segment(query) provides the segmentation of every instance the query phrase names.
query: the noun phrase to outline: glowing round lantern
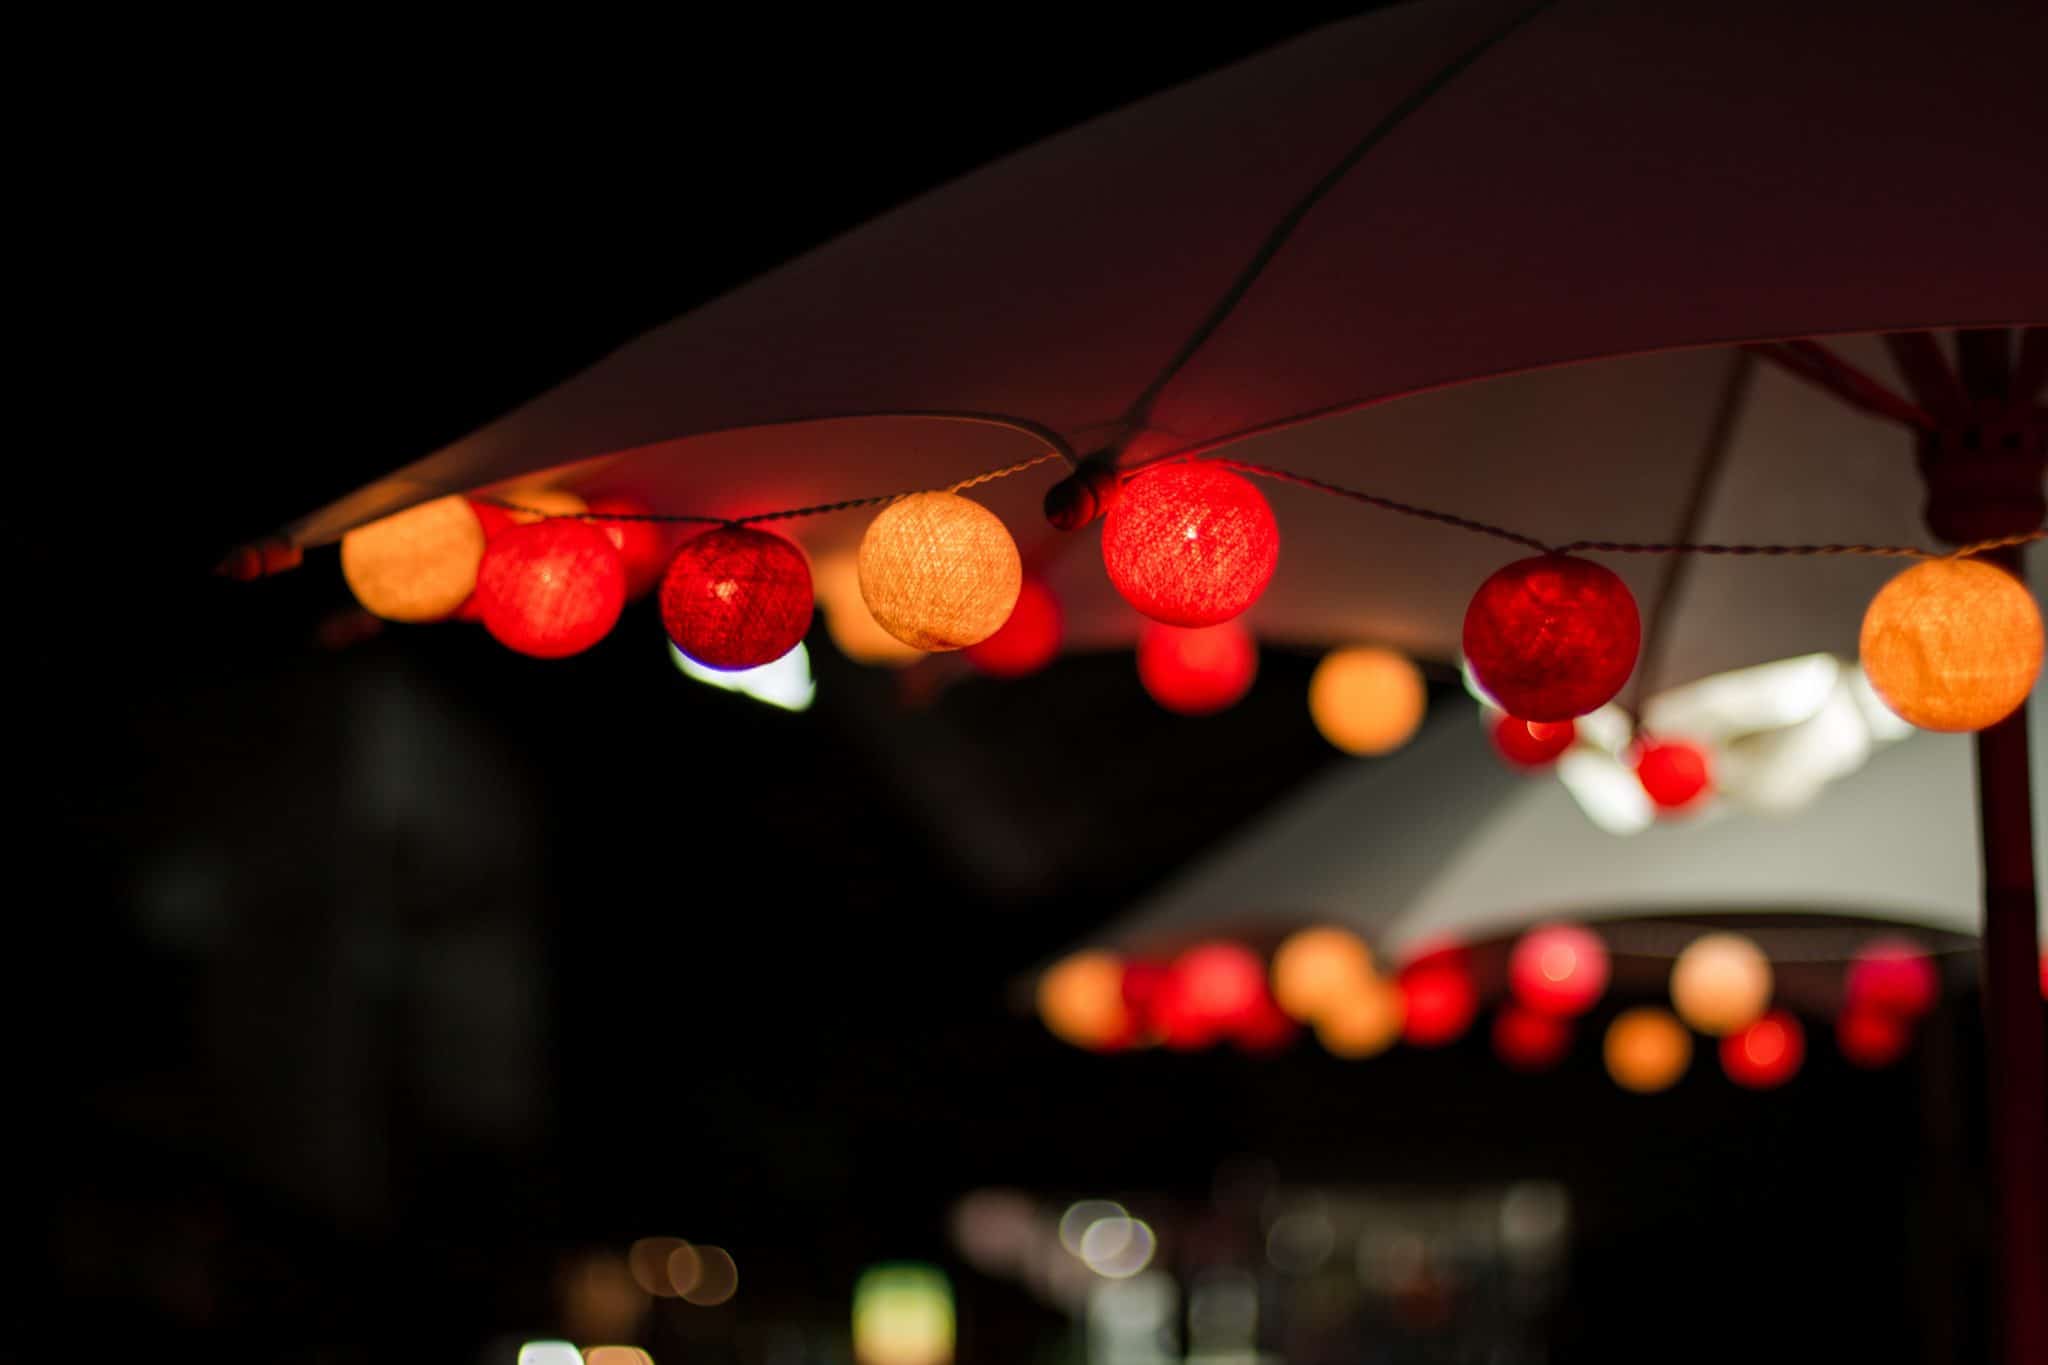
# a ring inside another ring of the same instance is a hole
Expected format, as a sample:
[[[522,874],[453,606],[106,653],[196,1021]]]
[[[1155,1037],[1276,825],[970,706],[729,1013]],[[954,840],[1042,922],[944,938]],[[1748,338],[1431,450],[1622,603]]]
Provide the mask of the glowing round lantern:
[[[1348,648],[1331,652],[1318,664],[1309,685],[1309,710],[1319,732],[1336,748],[1352,755],[1371,756],[1388,753],[1406,744],[1420,726],[1427,703],[1427,687],[1417,667],[1405,657],[1395,651],[1373,648]]]
[[[1555,1066],[1568,1053],[1573,1028],[1565,1018],[1510,1004],[1496,1015],[1492,1029],[1492,1042],[1496,1053],[1509,1067],[1526,1072],[1540,1072]]]
[[[920,1262],[879,1265],[862,1273],[855,1285],[852,1318],[853,1355],[857,1365],[952,1365],[955,1345],[955,1315],[951,1288],[943,1270]]]
[[[1156,1040],[1165,1032],[1159,1021],[1160,1010],[1169,976],[1167,964],[1147,959],[1132,959],[1125,962],[1121,984],[1121,998],[1132,1022],[1135,1034],[1142,1040]]]
[[[1914,726],[1935,731],[1964,732],[1984,729],[2017,710],[2033,687],[2043,657],[2043,626],[2039,611],[2025,585],[1998,566],[1971,559],[1942,559],[1925,561],[1896,576],[1879,591],[1866,610],[1860,637],[1861,664],[1873,688],[1893,711]]]
[[[727,525],[696,536],[679,548],[660,584],[660,609],[665,629],[676,646],[695,661],[717,670],[741,670],[760,666],[781,658],[803,639],[814,609],[809,568],[800,548],[784,538],[752,527]]]
[[[1850,1010],[1868,1010],[1892,1014],[1908,1020],[1924,1015],[1933,1007],[1939,992],[1938,972],[1929,956],[1909,938],[1891,936],[1874,939],[1858,948],[1846,973],[1846,1000]]]
[[[1294,1019],[1313,1023],[1329,1008],[1370,983],[1376,975],[1370,948],[1355,934],[1337,926],[1318,926],[1299,930],[1283,941],[1272,957],[1271,989],[1279,1008]]]
[[[1401,988],[1381,978],[1373,976],[1344,995],[1326,1004],[1313,1024],[1319,1043],[1333,1055],[1348,1059],[1360,1059],[1382,1053],[1401,1037],[1405,1019],[1405,998]]]
[[[1215,626],[1191,630],[1148,622],[1141,632],[1136,649],[1137,670],[1144,689],[1163,708],[1185,716],[1205,716],[1229,708],[1248,692],[1257,674],[1257,644],[1240,622],[1226,622]]]
[[[509,512],[491,502],[471,499],[469,504],[484,531],[486,546],[506,530],[517,524]],[[454,620],[478,623],[482,621],[482,610],[473,591],[451,615]]]
[[[567,518],[578,517],[589,509],[580,496],[566,490],[539,488],[521,488],[492,495],[496,501],[509,505],[502,509],[514,524],[529,524],[548,518]]]
[[[1626,1090],[1642,1094],[1657,1093],[1675,1084],[1689,1067],[1692,1055],[1692,1037],[1671,1013],[1657,1007],[1643,1006],[1624,1011],[1610,1025],[1604,1039],[1603,1052],[1607,1070],[1616,1083]]]
[[[1694,940],[1677,957],[1670,978],[1670,994],[1679,1016],[1700,1032],[1718,1036],[1736,1032],[1759,1018],[1768,1006],[1773,988],[1773,974],[1769,961],[1753,941],[1735,933],[1711,933]]]
[[[1677,812],[1687,808],[1707,794],[1712,786],[1711,765],[1706,751],[1696,745],[1681,741],[1660,741],[1641,744],[1635,764],[1638,779],[1654,805],[1664,812]]]
[[[414,623],[441,620],[460,608],[476,585],[479,565],[486,548],[485,530],[466,498],[450,496],[424,503],[347,532],[341,542],[341,565],[349,588],[364,609],[387,620]]]
[[[1736,1084],[1752,1089],[1770,1089],[1787,1082],[1800,1068],[1805,1054],[1804,1031],[1796,1016],[1782,1010],[1773,1010],[1744,1028],[1721,1038],[1719,1049],[1723,1070]]]
[[[1571,556],[1543,555],[1516,561],[1495,572],[1477,590],[1468,608],[1463,627],[1463,651],[1476,682],[1508,713],[1528,721],[1554,723],[1587,714],[1616,697],[1633,670],[1640,643],[1640,619],[1634,599],[1622,579],[1603,566]]]
[[[1267,1000],[1264,967],[1256,955],[1240,944],[1216,940],[1197,944],[1182,952],[1172,964],[1164,993],[1170,1002],[1172,1015],[1181,1023],[1181,1037],[1202,1036],[1206,1042],[1236,1031],[1254,1020]],[[1169,1045],[1174,1044],[1174,1028],[1169,1024]]]
[[[1006,621],[991,636],[967,647],[964,655],[977,670],[997,678],[1019,678],[1035,673],[1047,666],[1058,655],[1063,633],[1062,613],[1056,598],[1041,580],[1027,576],[1022,582],[1015,604]]]
[[[512,527],[488,545],[478,572],[477,597],[484,626],[495,639],[515,651],[539,658],[559,658],[582,652],[603,639],[617,621],[625,599],[625,571],[619,552],[601,530],[576,520],[545,520]]]
[[[1609,981],[1610,963],[1603,941],[1590,931],[1574,925],[1554,924],[1533,929],[1518,941],[1509,959],[1508,972],[1509,987],[1523,1006],[1539,1013],[1562,1017],[1580,1015],[1598,1001]]]
[[[1576,740],[1576,725],[1570,720],[1546,723],[1529,721],[1503,714],[1494,719],[1491,731],[1494,746],[1504,759],[1518,767],[1535,769],[1548,766],[1569,750]]]
[[[594,521],[620,551],[627,575],[627,599],[632,601],[644,596],[659,582],[669,561],[669,537],[663,523],[641,519],[649,515],[651,509],[636,499],[624,497],[609,497],[592,500],[587,507],[590,514],[603,514],[621,519]]]
[[[858,551],[857,565],[862,596],[875,620],[896,638],[926,652],[951,651],[978,643],[995,633],[1009,616],[1022,588],[1022,563],[1014,541],[1000,519],[981,504],[947,491],[908,495],[888,505],[867,528]]]
[[[1125,482],[1103,523],[1102,548],[1105,567],[1115,588],[1135,609],[1153,620],[1183,628],[1213,625],[1238,616],[1264,592],[1276,565],[1279,545],[1277,525],[1265,498],[1247,479],[1212,464],[1181,463],[1145,471]]]
[[[1892,1064],[1904,1054],[1912,1039],[1912,1025],[1908,1018],[1884,1010],[1849,1008],[1837,1017],[1835,1028],[1838,1050],[1853,1065],[1866,1069],[1877,1069]]]
[[[1119,958],[1108,952],[1091,950],[1075,953],[1046,970],[1037,982],[1036,1001],[1039,1017],[1053,1034],[1071,1045],[1091,1050],[1110,1050],[1127,1044],[1134,1030],[1123,997],[1124,966]]]
[[[877,624],[861,595],[855,554],[849,550],[826,555],[816,566],[814,581],[817,603],[824,613],[827,630],[835,646],[852,662],[873,667],[902,668],[926,658],[925,652],[904,643]]]
[[[1447,1045],[1464,1034],[1477,1014],[1478,998],[1463,951],[1448,948],[1417,958],[1402,969],[1397,979],[1404,1001],[1403,1039],[1415,1046],[1432,1047]]]
[[[1262,994],[1259,1003],[1247,1017],[1240,1021],[1232,1034],[1233,1040],[1241,1050],[1253,1055],[1270,1055],[1283,1050],[1293,1042],[1300,1032],[1297,1024],[1268,996]]]

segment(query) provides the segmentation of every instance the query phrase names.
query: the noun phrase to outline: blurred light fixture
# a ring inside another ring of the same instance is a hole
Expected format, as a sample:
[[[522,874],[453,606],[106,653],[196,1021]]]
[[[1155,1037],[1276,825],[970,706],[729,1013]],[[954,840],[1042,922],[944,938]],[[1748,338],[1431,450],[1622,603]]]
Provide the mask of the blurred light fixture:
[[[1357,756],[1383,755],[1406,745],[1421,725],[1427,705],[1427,686],[1418,668],[1401,653],[1383,648],[1356,647],[1335,650],[1325,655],[1311,677],[1307,702],[1316,729],[1338,750]]]
[[[1690,1064],[1693,1048],[1690,1034],[1669,1012],[1651,1005],[1626,1010],[1609,1025],[1603,1049],[1605,1063],[1611,1077],[1623,1088],[1639,1094],[1657,1093],[1675,1084]]]
[[[1679,953],[1670,975],[1670,996],[1679,1016],[1698,1031],[1718,1037],[1734,1033],[1758,1019],[1769,1005],[1774,985],[1770,961],[1752,939],[1738,933],[1720,932],[1700,936]]]
[[[1081,1239],[1086,1230],[1097,1221],[1125,1217],[1127,1212],[1122,1205],[1109,1200],[1089,1199],[1072,1203],[1062,1215],[1058,1224],[1058,1237],[1061,1246],[1077,1258],[1080,1254]]]
[[[695,1248],[701,1269],[694,1285],[681,1296],[689,1303],[705,1307],[718,1306],[730,1300],[736,1293],[738,1285],[738,1271],[733,1256],[717,1246],[702,1246]]]
[[[954,1299],[947,1277],[938,1267],[917,1262],[876,1266],[862,1273],[854,1289],[852,1316],[853,1351],[858,1365],[949,1365],[954,1355],[956,1329]]]
[[[516,1365],[584,1365],[582,1355],[574,1345],[566,1341],[542,1340],[526,1342],[519,1347]]]
[[[1142,1220],[1123,1215],[1097,1219],[1081,1234],[1078,1257],[1096,1274],[1109,1279],[1128,1279],[1142,1272],[1150,1264],[1156,1249],[1156,1237],[1149,1225]]]
[[[622,1345],[605,1345],[587,1348],[583,1353],[583,1365],[654,1365],[651,1356],[641,1348]]]
[[[757,667],[730,671],[710,668],[695,661],[670,640],[668,648],[675,666],[688,677],[721,690],[737,693],[778,708],[795,712],[805,711],[812,705],[817,691],[805,645],[800,642],[779,658]]]

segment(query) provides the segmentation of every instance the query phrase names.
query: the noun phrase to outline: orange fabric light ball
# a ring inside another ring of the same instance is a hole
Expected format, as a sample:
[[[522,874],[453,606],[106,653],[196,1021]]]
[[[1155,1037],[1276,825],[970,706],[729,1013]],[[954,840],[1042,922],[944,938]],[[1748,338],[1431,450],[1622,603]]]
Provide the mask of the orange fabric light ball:
[[[1105,567],[1116,590],[1143,615],[1168,625],[1192,627],[1215,625],[1243,613],[1264,591],[1276,566],[1279,544],[1277,524],[1263,496],[1247,479],[1211,463],[1170,464],[1135,475],[1123,485],[1104,521],[1101,546]]]
[[[1625,1011],[1611,1023],[1604,1039],[1603,1056],[1609,1074],[1620,1087],[1643,1095],[1668,1089],[1679,1080],[1691,1062],[1693,1048],[1690,1034],[1668,1011],[1646,1005]]]
[[[537,658],[559,658],[582,652],[603,639],[617,621],[625,600],[625,567],[617,549],[600,529],[577,520],[544,520],[510,528],[489,544],[478,572],[477,592],[484,626],[494,638],[511,649]]]
[[[1226,709],[1246,695],[1256,678],[1258,659],[1256,642],[1240,622],[1230,621],[1194,630],[1148,622],[1140,633],[1136,654],[1137,671],[1144,690],[1163,708],[1184,716],[1206,716]]]
[[[980,504],[951,492],[925,492],[901,498],[887,506],[868,527],[859,546],[857,565],[862,596],[875,620],[899,640],[927,652],[952,651],[976,644],[994,634],[1011,614],[1022,586],[1022,562],[1014,541],[1001,519]]]
[[[1304,1022],[1313,1022],[1339,1002],[1370,985],[1377,973],[1368,945],[1351,931],[1335,926],[1317,926],[1295,932],[1282,942],[1272,957],[1271,982],[1274,999],[1287,1015]]]
[[[1385,1051],[1401,1037],[1405,1021],[1406,999],[1400,987],[1382,978],[1374,977],[1325,1005],[1314,1024],[1318,1041],[1332,1055],[1348,1059],[1362,1059]]]
[[[1761,1016],[1769,1004],[1774,982],[1769,960],[1753,941],[1743,935],[1723,932],[1706,934],[1690,943],[1675,960],[1670,979],[1670,994],[1679,1015],[1700,1032],[1718,1036],[1737,1032]]]
[[[1875,691],[1898,716],[1921,729],[1951,732],[1979,731],[2007,717],[2025,701],[2041,668],[2044,637],[2041,615],[2027,587],[2001,567],[1973,559],[1926,560],[1896,576],[1873,598],[1864,616],[1859,647],[1862,665]]]
[[[1403,655],[1391,650],[1375,648],[1346,648],[1326,654],[1311,677],[1308,700],[1311,717],[1319,732],[1337,749],[1356,756],[1378,756],[1405,746],[1421,725],[1427,705],[1427,688],[1419,669]]]
[[[451,496],[432,500],[350,531],[343,536],[340,555],[344,577],[360,605],[375,615],[394,622],[421,623],[443,619],[458,610],[474,589],[486,542],[484,528],[466,498]]]
[[[1048,1029],[1065,1042],[1091,1050],[1111,1050],[1129,1044],[1134,1032],[1132,1019],[1123,999],[1124,963],[1115,955],[1104,951],[1091,950],[1074,953],[1045,971],[1039,979],[1036,995],[1039,1015]]]

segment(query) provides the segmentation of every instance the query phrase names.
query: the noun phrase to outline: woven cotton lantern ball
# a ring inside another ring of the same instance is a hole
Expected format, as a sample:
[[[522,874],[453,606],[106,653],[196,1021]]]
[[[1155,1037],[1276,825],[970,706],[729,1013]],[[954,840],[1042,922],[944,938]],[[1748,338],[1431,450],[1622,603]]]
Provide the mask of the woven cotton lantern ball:
[[[1719,1049],[1723,1070],[1736,1084],[1752,1089],[1773,1088],[1786,1082],[1799,1070],[1805,1055],[1804,1031],[1796,1016],[1782,1010],[1773,1010],[1744,1028],[1722,1038]]]
[[[986,639],[999,629],[1011,613],[1022,587],[1022,563],[1016,546],[1002,520],[980,504],[948,491],[913,494],[891,503],[871,522],[859,546],[857,565],[862,596],[875,620],[899,640],[927,652],[958,650]]]
[[[1241,614],[1264,592],[1278,559],[1278,526],[1264,498],[1247,479],[1212,464],[1187,463],[1163,466],[1134,476],[1124,484],[1103,525],[1102,552],[1106,569],[1115,589],[1143,615],[1171,626],[1196,627],[1216,624]]]
[[[1508,972],[1509,986],[1522,1005],[1540,1013],[1564,1016],[1580,1015],[1597,1002],[1607,985],[1610,973],[1609,955],[1601,938],[1576,924],[1551,924],[1533,929],[1518,941],[1509,957]]]
[[[1463,650],[1475,680],[1505,711],[1524,720],[1546,723],[1568,720],[1592,712],[1617,696],[1634,668],[1640,644],[1640,617],[1632,595],[1622,579],[1601,565],[1570,556],[1542,555],[1517,561],[1498,570],[1481,585],[1469,605],[1463,628]]]
[[[637,600],[653,589],[660,580],[670,559],[670,538],[663,523],[645,519],[652,511],[646,504],[634,498],[615,496],[595,499],[588,504],[588,512],[594,516],[601,514],[619,519],[594,521],[620,551],[627,575],[627,597],[629,601]]]
[[[1668,740],[1642,743],[1635,764],[1638,779],[1654,805],[1664,812],[1675,813],[1691,807],[1712,791],[1712,765],[1704,747],[1684,741]]]
[[[1124,963],[1115,955],[1101,950],[1086,950],[1066,957],[1040,975],[1036,995],[1038,1013],[1048,1029],[1065,1042],[1091,1050],[1109,1050],[1129,1044],[1136,1030],[1123,998]]]
[[[1367,987],[1377,976],[1371,952],[1365,942],[1349,930],[1334,926],[1315,926],[1292,933],[1274,952],[1271,967],[1271,989],[1278,1006],[1288,1015],[1303,1022],[1313,1022],[1341,1000]]]
[[[1466,952],[1453,946],[1428,953],[1404,965],[1397,978],[1404,1000],[1405,1014],[1403,1038],[1411,1044],[1427,1047],[1445,1046],[1463,1035],[1474,1019],[1478,1008],[1478,996]]]
[[[477,597],[485,630],[506,647],[537,658],[560,658],[583,652],[603,638],[617,621],[625,599],[625,568],[617,549],[599,529],[576,520],[546,520],[512,527],[489,544],[478,572]]]
[[[1897,716],[1922,729],[1951,732],[1979,731],[2007,717],[2025,701],[2041,668],[2044,635],[2040,612],[2025,585],[2001,567],[1973,559],[1940,559],[1923,562],[1896,576],[1873,598],[1864,617],[1859,645],[1862,666],[1874,690]]]
[[[1227,621],[1218,625],[1193,629],[1147,623],[1139,636],[1136,653],[1137,670],[1144,690],[1163,708],[1184,716],[1206,716],[1226,709],[1246,695],[1256,677],[1258,660],[1256,641],[1240,622]]]
[[[1337,749],[1359,757],[1387,754],[1407,744],[1421,724],[1427,704],[1427,688],[1419,669],[1404,656],[1392,650],[1360,647],[1336,650],[1322,658],[1311,678],[1308,698],[1311,717],[1319,732]]]
[[[1845,1001],[1850,1010],[1871,1010],[1910,1020],[1929,1012],[1939,995],[1939,973],[1932,960],[1916,941],[1900,936],[1880,936],[1858,947],[1845,975]]]
[[[724,526],[694,537],[679,549],[660,582],[660,611],[666,632],[679,650],[710,668],[730,671],[759,667],[786,655],[806,634],[813,614],[813,593],[809,567],[800,548],[784,538],[749,526]]]
[[[1691,1037],[1683,1026],[1668,1011],[1646,1005],[1625,1011],[1610,1024],[1604,1040],[1603,1055],[1607,1070],[1618,1086],[1635,1093],[1646,1094],[1664,1091],[1677,1082],[1690,1064],[1693,1050]]]
[[[1751,939],[1736,933],[1711,933],[1694,940],[1677,957],[1670,976],[1670,994],[1677,1012],[1692,1027],[1710,1035],[1726,1035],[1742,1029],[1762,1015],[1772,997],[1773,975],[1769,960]]]
[[[1317,1040],[1332,1055],[1348,1059],[1362,1059],[1385,1051],[1401,1037],[1404,1028],[1406,1000],[1400,987],[1382,978],[1374,977],[1325,1005],[1314,1024]]]
[[[1043,581],[1027,576],[1022,582],[1014,607],[1001,627],[987,638],[966,648],[965,657],[978,671],[993,677],[1011,679],[1024,677],[1044,669],[1059,653],[1063,631],[1063,616],[1057,599]]]
[[[466,498],[451,496],[432,500],[347,532],[341,542],[341,563],[345,580],[359,603],[376,616],[397,622],[420,623],[444,619],[461,607],[474,588],[486,543],[485,530]]]

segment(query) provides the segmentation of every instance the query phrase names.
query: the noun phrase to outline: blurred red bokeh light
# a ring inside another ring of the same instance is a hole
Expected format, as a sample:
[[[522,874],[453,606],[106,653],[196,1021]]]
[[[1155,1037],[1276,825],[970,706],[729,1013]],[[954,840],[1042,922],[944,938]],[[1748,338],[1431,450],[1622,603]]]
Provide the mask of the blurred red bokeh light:
[[[1603,941],[1590,931],[1575,925],[1558,924],[1539,927],[1522,936],[1511,953],[1508,968],[1509,986],[1522,1005],[1537,1012],[1566,1017],[1581,1014],[1599,1000],[1608,983],[1611,965]]]
[[[1492,727],[1492,738],[1497,751],[1510,763],[1518,767],[1535,769],[1548,766],[1564,754],[1576,741],[1576,724],[1570,720],[1547,723],[1529,721],[1503,714],[1496,718]]]
[[[1683,810],[1709,793],[1712,786],[1711,760],[1704,748],[1685,741],[1644,742],[1636,759],[1636,772],[1645,792],[1660,810],[1670,812]]]
[[[1028,576],[1023,579],[1017,599],[1009,617],[991,636],[964,649],[967,660],[981,672],[997,678],[1019,678],[1042,670],[1057,657],[1063,637],[1063,616],[1056,597],[1042,581]]]
[[[1836,1036],[1839,1050],[1846,1059],[1858,1067],[1874,1069],[1890,1065],[1901,1057],[1911,1043],[1913,1030],[1910,1020],[1897,1014],[1878,1010],[1849,1008],[1836,1019]]]
[[[1253,684],[1257,670],[1257,647],[1248,630],[1235,621],[1199,629],[1187,629],[1147,622],[1139,637],[1136,658],[1140,680],[1147,693],[1165,709],[1186,716],[1204,716],[1224,710],[1242,698]]]
[[[1539,1072],[1555,1066],[1569,1051],[1573,1027],[1565,1018],[1510,1004],[1496,1015],[1492,1030],[1493,1049],[1503,1062],[1520,1071]]]
[[[1931,958],[1918,944],[1904,937],[1892,936],[1872,940],[1857,949],[1846,972],[1847,1009],[1883,1012],[1914,1020],[1933,1008],[1939,993],[1938,972]]]
[[[1720,1055],[1724,1071],[1736,1084],[1752,1089],[1769,1089],[1783,1084],[1796,1074],[1803,1062],[1805,1051],[1804,1030],[1795,1016],[1784,1010],[1772,1010],[1746,1027],[1724,1036],[1720,1043]]]
[[[1465,953],[1459,948],[1444,948],[1416,958],[1400,971],[1398,981],[1405,1003],[1403,1038],[1413,1045],[1428,1047],[1443,1046],[1465,1034],[1477,1012],[1478,1000]]]

